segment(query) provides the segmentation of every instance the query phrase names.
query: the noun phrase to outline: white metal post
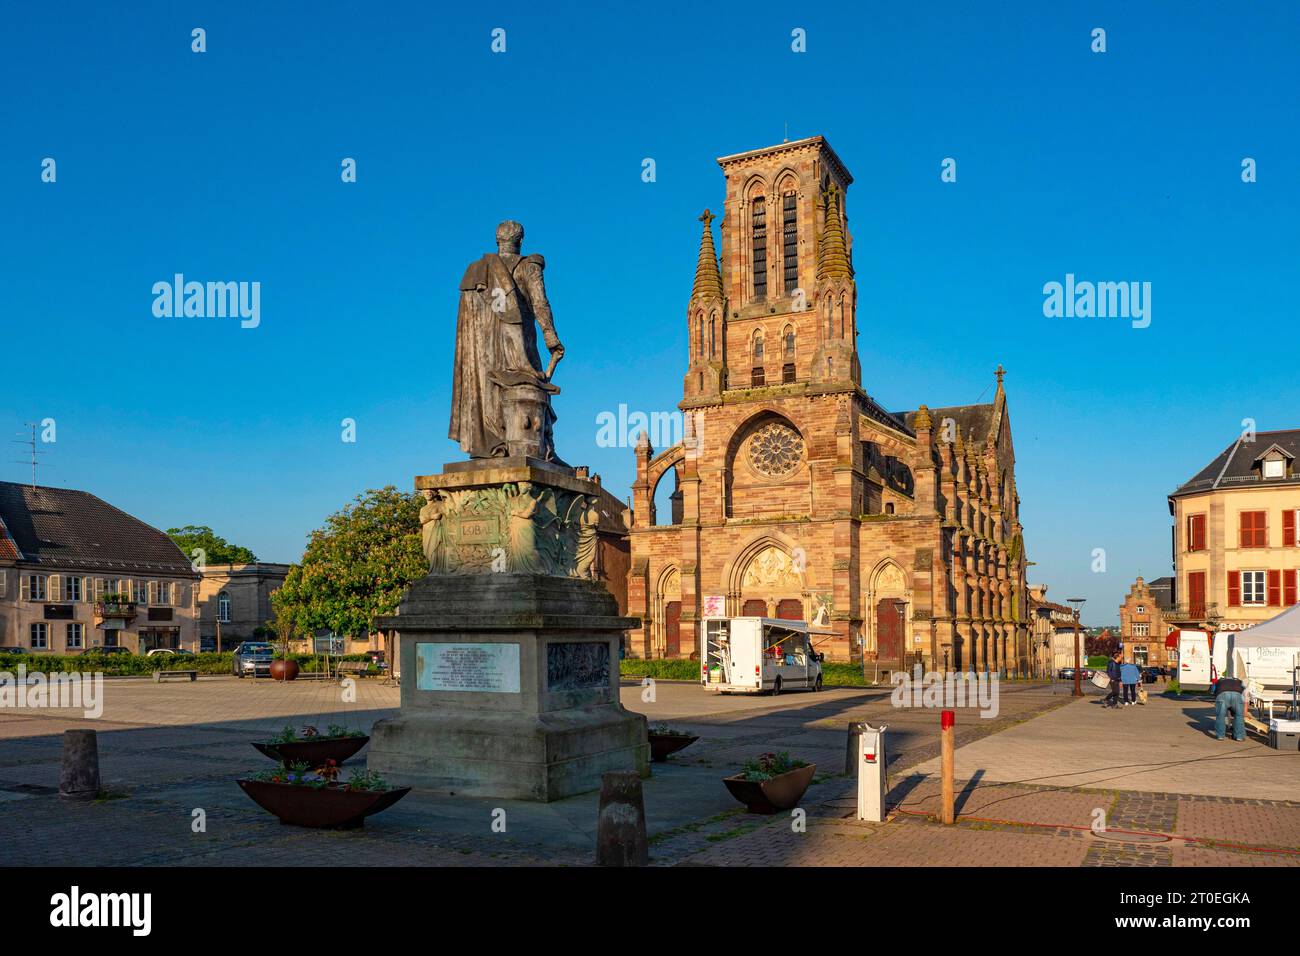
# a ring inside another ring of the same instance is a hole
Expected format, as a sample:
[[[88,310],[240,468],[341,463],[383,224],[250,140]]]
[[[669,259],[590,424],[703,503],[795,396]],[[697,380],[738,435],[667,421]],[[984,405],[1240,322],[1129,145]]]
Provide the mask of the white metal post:
[[[885,724],[876,729],[864,723],[859,740],[857,819],[875,822],[883,822],[885,818],[886,768]]]

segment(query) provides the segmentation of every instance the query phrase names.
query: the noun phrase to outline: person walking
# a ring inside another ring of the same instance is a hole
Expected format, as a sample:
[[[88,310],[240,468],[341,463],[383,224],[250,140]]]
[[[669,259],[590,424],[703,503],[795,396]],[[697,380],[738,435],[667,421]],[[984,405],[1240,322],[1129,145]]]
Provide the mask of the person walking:
[[[1106,707],[1118,707],[1121,684],[1121,653],[1117,650],[1107,662],[1106,669],[1107,676],[1110,680],[1109,690],[1104,702]]]
[[[1123,702],[1125,706],[1134,705],[1137,699],[1137,686],[1141,676],[1140,668],[1134,663],[1121,663],[1121,680],[1123,687]]]
[[[1242,681],[1234,677],[1220,677],[1215,686],[1214,696],[1216,713],[1215,722],[1215,738],[1223,741],[1225,734],[1227,714],[1230,710],[1234,714],[1233,738],[1239,742],[1245,739],[1245,730],[1244,717],[1248,694]]]

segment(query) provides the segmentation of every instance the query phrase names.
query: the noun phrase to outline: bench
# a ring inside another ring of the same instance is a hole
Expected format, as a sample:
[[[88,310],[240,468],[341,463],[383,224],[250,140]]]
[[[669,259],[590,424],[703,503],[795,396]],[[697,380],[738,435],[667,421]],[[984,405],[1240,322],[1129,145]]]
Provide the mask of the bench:
[[[165,678],[187,678],[192,682],[196,680],[198,672],[197,670],[155,670],[153,673],[154,682],[160,682]]]
[[[336,670],[336,676],[341,679],[349,675],[354,675],[359,677],[366,676],[370,665],[368,662],[358,661],[344,661],[339,664]]]

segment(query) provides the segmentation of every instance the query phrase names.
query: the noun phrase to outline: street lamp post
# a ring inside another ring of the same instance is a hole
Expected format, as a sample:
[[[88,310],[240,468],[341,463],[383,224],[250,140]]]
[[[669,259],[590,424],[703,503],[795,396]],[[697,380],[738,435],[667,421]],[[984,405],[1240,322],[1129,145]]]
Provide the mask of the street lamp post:
[[[1073,696],[1078,697],[1084,696],[1081,686],[1081,662],[1080,629],[1081,608],[1086,599],[1080,598],[1066,599],[1073,606],[1074,624],[1074,645],[1075,659]]]

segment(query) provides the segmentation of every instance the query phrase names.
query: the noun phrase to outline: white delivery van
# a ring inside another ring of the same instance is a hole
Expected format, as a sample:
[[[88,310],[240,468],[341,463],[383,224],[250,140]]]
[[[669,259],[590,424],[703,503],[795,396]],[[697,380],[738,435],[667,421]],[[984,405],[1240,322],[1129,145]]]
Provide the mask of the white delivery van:
[[[1204,630],[1180,629],[1178,639],[1178,655],[1179,659],[1177,676],[1182,690],[1208,690],[1213,682],[1220,675],[1211,657],[1209,635]],[[1224,667],[1226,665],[1226,640],[1220,640],[1220,645],[1225,651]]]
[[[729,618],[705,618],[703,622],[704,652],[701,658],[701,684],[707,690],[719,693],[780,693],[784,690],[799,689],[821,690],[823,681],[821,663],[824,656],[814,651],[807,622],[755,617]]]

